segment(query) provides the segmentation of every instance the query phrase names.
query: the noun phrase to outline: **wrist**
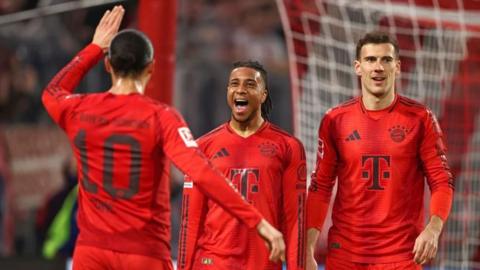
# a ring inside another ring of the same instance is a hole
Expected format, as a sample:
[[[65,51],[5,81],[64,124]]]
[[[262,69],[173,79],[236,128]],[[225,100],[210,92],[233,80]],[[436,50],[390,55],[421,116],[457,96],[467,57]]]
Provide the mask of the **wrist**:
[[[426,227],[427,228],[439,234],[440,234],[443,228],[443,221],[439,216],[433,215],[430,219],[430,220]]]
[[[313,256],[315,252],[315,245],[307,245],[306,250],[307,256]]]

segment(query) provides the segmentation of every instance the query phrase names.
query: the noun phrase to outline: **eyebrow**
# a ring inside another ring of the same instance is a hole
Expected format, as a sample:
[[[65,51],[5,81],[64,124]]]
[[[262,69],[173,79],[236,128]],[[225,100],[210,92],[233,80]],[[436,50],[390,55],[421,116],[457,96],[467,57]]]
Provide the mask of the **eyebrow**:
[[[392,60],[395,59],[394,57],[390,56],[384,56],[380,57],[374,56],[366,56],[362,59],[367,60],[374,58],[372,59],[377,59],[379,58],[383,60],[390,59]]]
[[[252,79],[246,79],[245,81],[248,83],[254,82],[255,84],[256,82],[256,80]],[[238,78],[234,78],[229,81],[231,82],[240,81],[240,79]]]

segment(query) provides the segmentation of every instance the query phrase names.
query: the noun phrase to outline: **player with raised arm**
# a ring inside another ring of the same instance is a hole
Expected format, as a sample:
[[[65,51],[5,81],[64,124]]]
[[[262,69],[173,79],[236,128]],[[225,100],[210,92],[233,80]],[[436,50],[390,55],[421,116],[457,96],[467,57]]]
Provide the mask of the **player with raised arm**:
[[[419,269],[436,255],[439,237],[451,208],[454,184],[447,162],[441,130],[432,112],[422,104],[399,95],[395,90],[395,77],[400,71],[399,49],[395,39],[383,32],[370,32],[357,42],[354,70],[361,80],[361,95],[327,112],[320,125],[316,168],[313,173],[307,201],[307,232],[308,236],[307,261],[308,270],[316,269],[316,263],[313,257],[314,247],[325,218],[336,178],[338,186],[332,214],[332,225],[328,234],[328,249],[326,269]],[[431,191],[429,223],[424,228],[424,191],[425,179]]]
[[[42,97],[45,107],[53,119],[68,134],[78,166],[79,178],[79,206],[78,223],[80,231],[74,252],[73,269],[173,269],[170,257],[170,218],[168,169],[166,159],[172,160],[178,168],[191,177],[203,193],[251,228],[255,228],[271,246],[270,259],[274,261],[284,258],[284,244],[282,234],[276,230],[232,188],[232,184],[214,168],[199,149],[182,117],[173,108],[142,95],[153,69],[153,51],[151,42],[143,33],[133,30],[128,30],[117,33],[125,10],[120,5],[105,13],[97,27],[91,44],[78,53],[71,62],[58,73],[47,86]],[[112,87],[106,92],[90,94],[71,94],[87,72],[103,58],[112,80]]]
[[[227,176],[250,203],[254,205],[275,227],[280,228],[285,237],[287,251],[286,255],[287,269],[305,269],[305,231],[304,226],[306,195],[306,164],[304,148],[301,142],[268,121],[271,104],[267,83],[267,73],[257,61],[234,62],[227,86],[227,102],[231,110],[231,120],[198,139],[199,146],[213,164]],[[183,200],[182,223],[180,237],[178,267],[183,270],[190,269],[214,269],[219,270],[240,269],[244,270],[271,269],[282,269],[281,263],[269,262],[267,249],[260,238],[250,229],[223,209],[216,203],[202,194],[194,183],[185,182]]]

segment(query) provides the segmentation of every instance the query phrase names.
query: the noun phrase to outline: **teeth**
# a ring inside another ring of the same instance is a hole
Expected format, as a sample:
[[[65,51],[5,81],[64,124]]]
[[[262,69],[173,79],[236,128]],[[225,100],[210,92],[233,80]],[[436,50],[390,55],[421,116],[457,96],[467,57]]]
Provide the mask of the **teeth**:
[[[244,99],[234,99],[235,106],[247,106],[248,104],[248,100]]]

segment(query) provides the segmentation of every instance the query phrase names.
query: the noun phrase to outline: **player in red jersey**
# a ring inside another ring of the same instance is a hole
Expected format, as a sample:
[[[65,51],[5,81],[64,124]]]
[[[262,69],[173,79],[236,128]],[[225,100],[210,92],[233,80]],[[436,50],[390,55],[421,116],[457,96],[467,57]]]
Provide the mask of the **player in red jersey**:
[[[314,247],[325,218],[335,180],[338,185],[332,216],[333,223],[328,235],[327,269],[421,269],[421,265],[435,257],[440,233],[450,211],[453,193],[453,179],[448,167],[440,128],[432,112],[422,104],[398,95],[394,89],[396,75],[400,73],[400,62],[397,42],[387,34],[380,32],[367,33],[358,43],[355,70],[361,81],[362,95],[328,111],[320,124],[316,168],[313,173],[307,201],[307,264],[309,270],[317,268],[313,257]],[[424,178],[431,191],[429,223],[424,227]]]
[[[227,90],[227,101],[231,111],[231,120],[198,139],[199,146],[214,165],[236,185],[238,190],[276,227],[281,229],[285,237],[287,249],[287,269],[305,269],[305,234],[304,223],[306,196],[306,165],[304,148],[301,142],[267,120],[271,105],[267,84],[267,73],[257,61],[236,62],[230,74]],[[234,269],[251,270],[282,269],[281,263],[269,262],[267,249],[260,238],[253,231],[233,217],[216,203],[203,195],[194,183],[185,182],[181,225],[178,265],[179,269],[206,269],[225,270]]]
[[[92,43],[85,48],[64,68],[56,75],[43,92],[43,102],[50,115],[59,126],[65,130],[71,142],[78,166],[80,186],[78,195],[79,205],[78,223],[80,231],[74,253],[73,268],[77,270],[86,269],[172,269],[170,254],[170,225],[169,186],[167,158],[171,159],[181,170],[192,178],[201,191],[251,228],[256,228],[271,246],[270,260],[275,261],[284,257],[285,247],[281,233],[275,229],[249,204],[232,187],[231,182],[215,169],[199,149],[183,119],[173,108],[142,95],[152,72],[153,62],[153,48],[147,37],[138,31],[128,30],[117,33],[125,10],[118,5],[111,11],[107,11],[97,26]],[[105,65],[112,78],[112,87],[104,93],[77,95],[71,93],[86,73],[104,56],[104,52],[109,52],[105,58]]]

